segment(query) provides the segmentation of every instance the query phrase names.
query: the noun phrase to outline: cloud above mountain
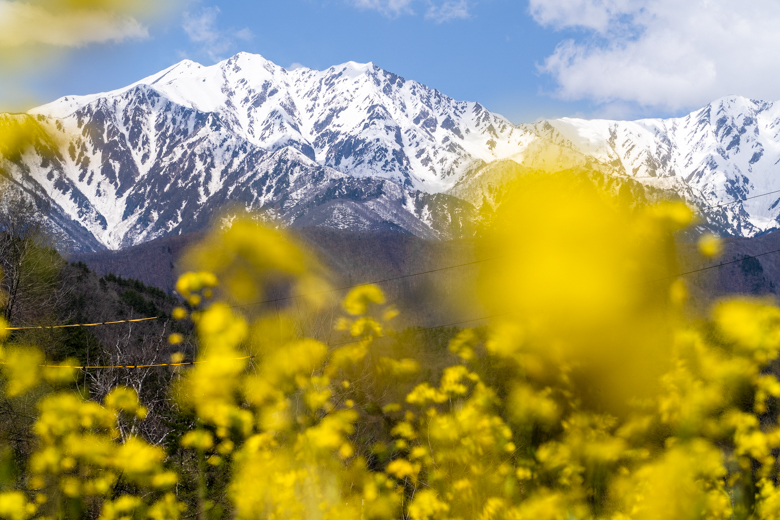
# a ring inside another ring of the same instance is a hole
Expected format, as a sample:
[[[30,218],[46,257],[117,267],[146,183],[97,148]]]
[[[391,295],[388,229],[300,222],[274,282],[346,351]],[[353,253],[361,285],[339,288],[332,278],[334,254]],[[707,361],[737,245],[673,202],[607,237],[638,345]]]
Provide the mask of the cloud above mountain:
[[[757,0],[745,3],[728,0],[692,0],[688,2],[673,0],[530,0],[529,11],[537,23],[556,30],[576,29],[575,36],[560,42],[554,52],[538,67],[557,81],[557,96],[567,100],[589,99],[604,105],[629,103],[648,108],[675,111],[701,106],[716,98],[733,94],[765,99],[780,99],[780,91],[775,72],[780,65],[780,55],[774,51],[780,44],[780,33],[776,29],[780,21],[780,4],[774,0]]]
[[[182,27],[191,42],[199,45],[199,52],[205,54],[215,62],[220,61],[225,53],[235,50],[237,40],[247,41],[252,39],[254,35],[248,27],[238,30],[224,30],[219,27],[218,20],[221,10],[216,6],[204,7],[194,12],[187,11],[182,14]]]
[[[425,19],[440,23],[448,22],[453,20],[470,18],[470,2],[466,0],[450,0],[440,1],[426,0],[422,1],[412,0],[348,0],[353,5],[361,9],[377,11],[384,15],[392,18],[404,15],[416,15],[420,9],[424,14]]]
[[[440,5],[430,5],[425,15],[425,19],[433,20],[439,23],[447,22],[452,20],[469,18],[470,14],[468,1],[464,0],[460,0],[458,1],[449,1],[445,2]]]

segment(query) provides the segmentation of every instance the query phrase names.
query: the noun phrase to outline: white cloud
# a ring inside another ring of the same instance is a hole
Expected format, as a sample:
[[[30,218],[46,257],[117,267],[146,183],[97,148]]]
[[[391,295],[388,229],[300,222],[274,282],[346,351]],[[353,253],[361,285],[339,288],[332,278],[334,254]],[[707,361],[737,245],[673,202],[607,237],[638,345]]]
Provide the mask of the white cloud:
[[[216,7],[204,7],[198,14],[194,15],[189,12],[183,12],[183,22],[182,27],[193,42],[204,43],[211,43],[222,37],[216,27],[217,18],[221,11]]]
[[[305,67],[303,64],[296,62],[295,62],[291,64],[285,69],[290,71],[295,70],[302,68],[306,68]]]
[[[674,111],[701,106],[719,97],[733,94],[769,100],[780,100],[780,86],[776,72],[780,67],[780,53],[774,52],[780,45],[780,4],[775,0],[754,0],[750,2],[735,2],[729,0],[564,0],[530,0],[530,11],[537,23],[557,29],[586,29],[581,38],[564,40],[539,68],[553,76],[558,84],[557,94],[566,100],[589,99],[603,104],[634,105]]]
[[[447,0],[443,1],[425,0],[347,0],[354,6],[366,10],[375,10],[386,16],[393,18],[403,15],[415,15],[414,4],[426,5],[425,18],[438,23],[467,18],[470,16],[469,8],[470,0]]]
[[[529,6],[530,12],[536,21],[543,25],[557,28],[576,27],[586,28],[602,33],[606,32],[612,22],[620,17],[634,13],[642,9],[643,0],[529,0]]]
[[[74,10],[50,11],[42,7],[18,1],[0,0],[0,47],[17,47],[40,44],[64,47],[78,47],[91,43],[119,42],[128,39],[142,39],[148,37],[148,29],[132,16],[100,10]]]
[[[254,33],[248,28],[243,28],[235,33],[235,37],[241,40],[248,41],[253,39],[254,37]]]
[[[221,12],[218,6],[206,7],[195,13],[183,12],[182,27],[192,42],[201,44],[200,51],[208,55],[215,62],[222,60],[224,54],[235,50],[235,39],[247,41],[252,39],[254,35],[250,29],[246,28],[236,31],[219,30],[217,19]]]
[[[375,10],[387,16],[395,17],[404,14],[412,14],[415,12],[411,9],[411,5],[415,0],[350,0],[351,4],[361,9],[371,10]]]
[[[461,0],[457,1],[447,1],[440,5],[431,5],[426,13],[425,18],[433,20],[437,23],[442,23],[458,19],[465,19],[470,16],[469,7],[467,0]]]

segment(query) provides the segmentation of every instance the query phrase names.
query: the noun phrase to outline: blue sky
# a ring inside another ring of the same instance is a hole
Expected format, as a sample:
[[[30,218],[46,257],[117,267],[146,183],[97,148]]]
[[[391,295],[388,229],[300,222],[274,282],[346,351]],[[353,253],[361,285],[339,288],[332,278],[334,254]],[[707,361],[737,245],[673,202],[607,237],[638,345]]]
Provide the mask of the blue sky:
[[[775,0],[757,0],[745,9],[728,0],[692,0],[682,9],[672,0],[259,0],[181,1],[154,19],[139,17],[135,25],[127,25],[127,14],[103,25],[116,28],[115,35],[71,36],[43,43],[56,52],[26,70],[4,68],[0,83],[0,109],[18,109],[69,94],[87,94],[121,87],[187,58],[209,65],[241,51],[255,52],[284,67],[302,65],[320,70],[345,61],[373,62],[380,67],[431,86],[456,99],[477,101],[517,123],[562,116],[631,118],[682,114],[724,95],[736,94],[772,100],[780,99],[780,60],[770,57],[780,11]],[[21,2],[0,0],[0,33],[4,8]]]

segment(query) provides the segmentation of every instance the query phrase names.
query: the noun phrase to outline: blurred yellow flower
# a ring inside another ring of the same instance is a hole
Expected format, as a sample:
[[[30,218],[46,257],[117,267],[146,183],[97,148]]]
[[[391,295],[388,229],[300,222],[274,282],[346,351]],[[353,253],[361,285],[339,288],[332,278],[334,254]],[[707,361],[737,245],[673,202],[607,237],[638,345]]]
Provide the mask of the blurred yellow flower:
[[[699,252],[706,257],[711,258],[719,256],[722,250],[722,243],[720,239],[711,233],[708,233],[701,236],[698,243]]]

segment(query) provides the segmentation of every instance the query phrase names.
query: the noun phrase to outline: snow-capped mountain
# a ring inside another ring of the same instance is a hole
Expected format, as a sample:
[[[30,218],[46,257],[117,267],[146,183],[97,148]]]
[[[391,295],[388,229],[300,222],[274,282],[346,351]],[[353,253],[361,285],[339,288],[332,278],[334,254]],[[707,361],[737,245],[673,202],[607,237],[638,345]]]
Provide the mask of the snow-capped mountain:
[[[225,131],[269,152],[290,146],[320,165],[343,171],[354,177],[378,176],[426,192],[442,192],[452,186],[459,175],[476,159],[487,162],[516,153],[512,143],[524,132],[502,117],[491,113],[477,103],[455,101],[428,87],[367,64],[348,63],[321,71],[302,68],[289,71],[270,62],[258,55],[240,53],[227,61],[208,67],[186,60],[126,88],[103,94],[63,98],[29,112],[62,119],[77,117],[82,111],[104,107],[123,115],[122,129],[132,141],[129,131],[144,132],[140,126],[142,106],[152,115],[160,112],[152,100],[144,102],[139,99],[153,91],[165,103],[218,117]],[[144,153],[154,160],[155,142],[132,143],[135,159],[143,164]]]
[[[591,167],[620,179],[636,181],[652,192],[663,194],[673,193],[687,201],[699,211],[706,227],[725,235],[750,237],[780,228],[780,104],[730,96],[715,101],[699,110],[680,118],[627,121],[593,120],[562,118],[521,126],[537,137],[511,158],[526,168],[552,170],[570,165]],[[507,169],[507,161],[494,161],[465,176],[449,192],[474,203],[486,192],[490,192],[517,172],[517,167]]]
[[[509,135],[518,132],[511,124],[475,103],[458,103],[427,87],[400,78],[371,65],[347,64],[320,72],[303,69],[287,71],[258,56],[243,53],[212,67],[203,67],[188,60],[121,90],[91,96],[67,97],[30,111],[61,143],[55,153],[29,152],[22,161],[4,168],[26,189],[52,198],[54,208],[76,221],[97,241],[88,247],[116,248],[203,226],[226,201],[262,210],[288,224],[319,223],[363,229],[394,229],[431,238],[459,235],[473,208],[459,199],[442,193],[474,160],[493,160],[499,144],[508,147],[499,132]]]
[[[455,101],[433,89],[368,64],[348,63],[321,71],[307,69],[285,70],[257,55],[242,53],[208,68],[187,60],[127,87],[102,94],[66,97],[30,111],[30,116],[1,116],[0,125],[33,116],[46,130],[21,157],[4,157],[0,169],[12,185],[49,202],[53,223],[72,238],[74,250],[116,249],[166,235],[204,228],[226,203],[257,210],[287,226],[322,225],[354,229],[396,230],[428,238],[466,236],[483,198],[520,168],[555,170],[581,164],[594,167],[618,180],[639,182],[655,190],[673,191],[700,207],[729,203],[780,188],[773,171],[780,157],[780,107],[736,97],[720,100],[684,118],[627,122],[562,119],[517,126],[476,103]],[[706,209],[711,224],[725,233],[749,236],[778,227],[779,197],[758,197],[742,203]]]
[[[620,172],[646,184],[674,190],[699,207],[706,218],[724,233],[737,236],[751,236],[780,228],[780,103],[772,103],[734,96],[720,99],[684,117],[671,119],[648,119],[629,122],[565,119],[548,121],[556,132],[583,153],[605,163],[617,166]]]

